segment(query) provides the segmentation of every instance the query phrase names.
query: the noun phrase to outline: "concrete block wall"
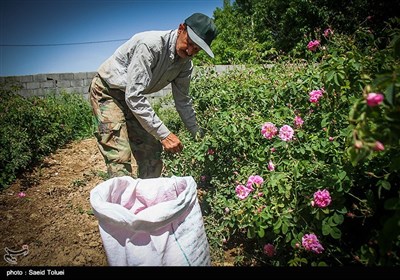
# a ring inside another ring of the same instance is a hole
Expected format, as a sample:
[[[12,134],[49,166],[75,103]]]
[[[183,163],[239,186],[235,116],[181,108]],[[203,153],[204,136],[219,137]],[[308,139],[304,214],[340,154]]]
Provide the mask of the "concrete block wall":
[[[69,93],[73,92],[82,94],[88,100],[88,89],[92,79],[97,72],[79,72],[77,73],[59,73],[43,74],[19,76],[10,76],[0,77],[0,84],[4,84],[5,87],[10,87],[14,85],[22,87],[17,93],[24,97],[35,96],[44,96],[53,93],[59,93],[62,91]],[[217,73],[221,73],[230,70],[243,66],[223,65],[217,65],[209,67]],[[154,98],[162,97],[171,92],[171,86],[169,85],[163,89],[155,93],[149,95],[149,99],[150,103]],[[196,70],[195,66],[194,73]]]
[[[87,93],[91,80],[95,74],[95,72],[80,72],[78,73],[59,73],[43,74],[19,76],[12,76],[0,77],[0,83],[4,83],[6,87],[10,87],[14,85],[23,87],[16,92],[24,97],[37,96],[44,96],[53,93],[58,93],[62,91],[69,93],[75,92],[80,93],[87,97]]]

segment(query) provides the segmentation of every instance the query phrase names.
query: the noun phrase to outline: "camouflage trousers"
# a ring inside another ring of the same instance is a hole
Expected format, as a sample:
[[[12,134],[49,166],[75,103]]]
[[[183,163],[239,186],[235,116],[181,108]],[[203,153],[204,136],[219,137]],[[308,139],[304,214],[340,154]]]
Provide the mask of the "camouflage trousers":
[[[160,142],[143,128],[128,107],[125,101],[125,93],[121,90],[109,88],[105,81],[102,80],[98,74],[92,80],[89,90],[89,95],[90,101],[98,126],[95,135],[99,149],[104,158],[106,164],[109,177],[127,176],[137,177],[142,179],[160,177],[162,171],[163,163],[161,159],[162,147]],[[132,164],[135,160],[138,167],[137,174],[132,174]]]

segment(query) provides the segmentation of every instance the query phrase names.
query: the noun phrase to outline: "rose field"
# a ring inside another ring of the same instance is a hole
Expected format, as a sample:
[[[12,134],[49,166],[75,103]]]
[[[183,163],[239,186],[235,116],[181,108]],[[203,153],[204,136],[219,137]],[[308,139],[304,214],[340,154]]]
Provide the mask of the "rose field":
[[[301,266],[386,265],[399,265],[400,226],[399,173],[400,162],[399,137],[400,122],[399,43],[398,30],[388,47],[380,51],[375,48],[381,38],[371,36],[361,28],[352,36],[342,36],[329,29],[321,33],[319,38],[308,38],[308,60],[281,59],[271,66],[250,67],[219,75],[212,73],[196,76],[192,91],[199,121],[206,132],[205,138],[193,144],[174,110],[159,109],[167,124],[183,138],[185,149],[181,155],[165,155],[167,166],[165,175],[193,175],[203,191],[201,196],[206,226],[214,258],[223,257],[223,250],[235,248],[235,265]]]
[[[171,104],[171,96],[162,97],[154,106],[160,118],[182,141],[184,148],[180,154],[163,153],[164,167],[163,176],[191,176],[195,179],[213,265],[284,267],[288,266],[371,267],[400,265],[400,75],[400,44],[399,19],[387,22],[385,30],[377,34],[360,25],[357,31],[350,35],[342,34],[332,28],[323,28],[306,36],[298,47],[303,49],[305,57],[277,55],[271,63],[242,65],[228,72],[216,73],[205,67],[197,67],[190,88],[199,124],[205,132],[205,137],[194,141]],[[0,189],[3,198],[1,208],[8,213],[3,221],[3,245],[19,248],[28,242],[32,253],[24,265],[37,261],[36,265],[48,265],[44,261],[54,261],[53,265],[106,265],[95,220],[88,202],[90,189],[107,178],[101,156],[92,150],[93,119],[88,101],[71,93],[45,98],[23,98],[14,94],[12,86],[0,89]],[[68,147],[75,139],[88,139],[84,148]],[[66,144],[69,150],[42,161],[47,156]],[[60,261],[50,252],[43,254],[41,250],[56,247]],[[38,207],[35,203],[43,203],[57,197],[50,206]],[[65,156],[74,155],[66,168]],[[22,207],[25,212],[14,211],[12,207]],[[37,170],[28,176],[21,176],[31,170]],[[46,182],[51,179],[57,179],[55,184]],[[24,187],[14,185],[23,181]],[[86,219],[86,226],[78,225]],[[25,229],[18,222],[30,226]],[[42,231],[52,235],[44,237]],[[43,188],[37,187],[44,181]],[[62,228],[69,229],[68,235]]]

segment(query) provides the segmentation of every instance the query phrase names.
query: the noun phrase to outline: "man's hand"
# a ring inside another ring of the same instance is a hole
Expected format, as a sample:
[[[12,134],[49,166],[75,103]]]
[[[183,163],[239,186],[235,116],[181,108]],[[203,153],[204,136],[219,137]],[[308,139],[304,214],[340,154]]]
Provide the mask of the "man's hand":
[[[177,136],[175,134],[171,133],[167,136],[167,137],[160,141],[163,146],[165,151],[174,153],[178,153],[182,151],[183,150],[183,146],[181,142]]]

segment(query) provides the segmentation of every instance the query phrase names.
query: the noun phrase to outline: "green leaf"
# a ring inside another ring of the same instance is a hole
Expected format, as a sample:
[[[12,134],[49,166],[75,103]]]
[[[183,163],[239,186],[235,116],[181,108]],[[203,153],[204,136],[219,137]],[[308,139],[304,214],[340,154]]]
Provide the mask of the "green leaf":
[[[400,210],[400,199],[398,198],[388,198],[384,203],[384,208],[387,210]]]
[[[341,180],[341,181],[346,177],[347,173],[345,171],[341,171],[338,175],[339,180]]]
[[[333,220],[336,225],[341,224],[342,224],[344,220],[344,216],[342,215],[340,215],[336,213],[333,215]]]
[[[280,219],[278,219],[274,225],[274,231],[278,231],[280,228],[282,224],[282,220]]]
[[[386,88],[384,92],[385,98],[390,105],[393,105],[393,99],[395,98],[393,98],[395,91],[394,92],[395,86],[392,82],[391,84],[389,84]]]
[[[330,116],[328,113],[323,120],[321,122],[321,127],[325,127],[327,126],[329,122]]]
[[[265,232],[263,228],[261,226],[258,231],[258,235],[261,239],[262,238],[265,236]]]
[[[252,228],[248,228],[247,235],[248,238],[251,239],[255,237],[255,233],[253,228],[251,227]]]
[[[321,211],[325,214],[329,214],[330,213],[330,209],[328,208],[321,208]]]
[[[282,233],[285,234],[287,233],[288,229],[288,225],[285,223],[283,223],[282,228]]]
[[[377,183],[377,185],[383,187],[384,189],[389,190],[391,189],[391,185],[390,182],[389,182],[385,180],[379,180]]]
[[[325,236],[330,234],[332,229],[330,225],[327,223],[323,223],[322,226],[322,234],[325,235]]]
[[[339,228],[335,227],[334,227],[332,228],[331,229],[330,234],[332,237],[332,238],[336,239],[340,239],[341,237],[341,232]]]
[[[290,232],[286,234],[285,237],[285,242],[288,243],[292,240],[292,235]]]

